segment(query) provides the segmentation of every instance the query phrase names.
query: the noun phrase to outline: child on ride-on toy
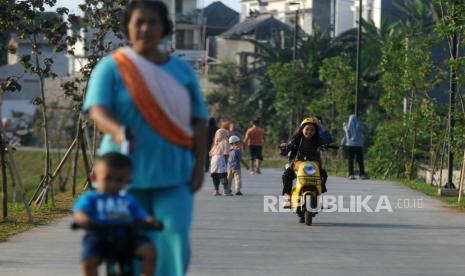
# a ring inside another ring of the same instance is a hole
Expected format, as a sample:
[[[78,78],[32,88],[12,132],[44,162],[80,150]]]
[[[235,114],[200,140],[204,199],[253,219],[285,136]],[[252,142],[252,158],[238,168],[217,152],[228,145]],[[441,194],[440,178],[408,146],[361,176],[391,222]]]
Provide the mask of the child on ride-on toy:
[[[98,158],[95,163],[92,179],[97,183],[96,191],[88,191],[81,195],[73,207],[74,219],[77,224],[84,227],[94,224],[116,224],[133,223],[139,221],[153,222],[154,220],[133,198],[125,194],[119,193],[130,180],[131,164],[130,158],[121,154],[112,152],[114,153],[108,153]],[[87,230],[83,240],[83,250],[81,260],[81,267],[84,275],[97,275],[97,267],[104,257],[104,243],[111,240],[111,255],[123,254],[128,254],[141,258],[142,262],[142,270],[141,275],[153,276],[155,267],[155,250],[147,238],[137,233],[132,229],[121,227],[111,227],[108,231],[103,234],[97,230]]]
[[[290,142],[281,144],[280,147],[282,155],[287,155],[289,152],[289,165],[285,170],[282,176],[283,185],[284,207],[286,208],[290,208],[290,196],[292,192],[292,185],[293,181],[296,177],[294,170],[294,165],[296,161],[319,161],[322,180],[322,193],[326,192],[326,186],[327,174],[325,170],[321,168],[321,161],[320,154],[318,150],[320,146],[328,144],[332,142],[332,138],[327,135],[323,135],[319,133],[320,127],[320,120],[316,118],[305,118],[301,123],[299,127],[292,137]]]

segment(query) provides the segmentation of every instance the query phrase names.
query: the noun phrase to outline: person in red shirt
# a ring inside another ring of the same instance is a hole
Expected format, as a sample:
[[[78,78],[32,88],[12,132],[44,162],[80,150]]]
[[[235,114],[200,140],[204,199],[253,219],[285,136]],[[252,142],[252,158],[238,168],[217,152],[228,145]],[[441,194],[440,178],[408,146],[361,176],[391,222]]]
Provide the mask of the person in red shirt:
[[[249,149],[250,157],[250,174],[256,174],[254,173],[260,174],[260,163],[263,159],[262,152],[262,148],[265,141],[265,133],[263,128],[259,127],[259,120],[254,120],[251,127],[246,131],[244,142],[248,145]]]

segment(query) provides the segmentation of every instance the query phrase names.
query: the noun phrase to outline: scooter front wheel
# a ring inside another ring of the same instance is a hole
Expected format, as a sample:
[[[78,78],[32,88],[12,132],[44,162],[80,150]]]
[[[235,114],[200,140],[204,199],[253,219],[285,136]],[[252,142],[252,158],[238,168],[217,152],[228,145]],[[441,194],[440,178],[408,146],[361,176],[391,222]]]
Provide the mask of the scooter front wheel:
[[[305,224],[309,226],[312,225],[313,214],[307,210],[305,210],[304,213],[304,220]]]

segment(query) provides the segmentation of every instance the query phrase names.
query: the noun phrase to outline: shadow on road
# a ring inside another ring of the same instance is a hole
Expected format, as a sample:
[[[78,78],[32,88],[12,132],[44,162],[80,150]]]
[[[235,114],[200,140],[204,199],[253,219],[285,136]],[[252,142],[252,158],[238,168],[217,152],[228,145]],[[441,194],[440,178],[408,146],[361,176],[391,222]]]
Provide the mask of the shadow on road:
[[[452,226],[436,225],[424,225],[402,224],[389,224],[367,223],[313,223],[311,227],[331,227],[354,228],[364,228],[387,229],[404,229],[427,230],[465,230],[465,228],[460,226],[455,226],[457,227]]]

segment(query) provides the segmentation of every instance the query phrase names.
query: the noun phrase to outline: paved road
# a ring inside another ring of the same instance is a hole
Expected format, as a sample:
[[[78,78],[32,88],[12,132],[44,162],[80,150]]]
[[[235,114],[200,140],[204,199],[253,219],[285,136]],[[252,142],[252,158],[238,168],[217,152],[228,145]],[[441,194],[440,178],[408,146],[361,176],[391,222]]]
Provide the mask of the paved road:
[[[349,206],[348,197],[375,195],[367,204],[374,210],[381,195],[387,196],[393,211],[352,213],[328,212],[317,215],[313,226],[300,225],[295,214],[264,212],[264,195],[278,195],[280,191],[280,171],[266,169],[262,175],[244,176],[244,197],[215,197],[211,195],[211,183],[210,178],[198,197],[192,236],[193,258],[189,275],[195,276],[224,275],[361,275],[373,276],[384,275],[465,275],[465,241],[464,237],[465,223],[465,214],[444,208],[440,202],[426,198],[395,183],[376,181],[350,181],[335,177],[329,177],[330,195],[343,195],[345,208]],[[69,218],[52,225],[38,228],[15,237],[11,241],[0,244],[0,275],[78,275],[79,235],[68,230]],[[422,208],[399,208],[417,204],[422,202]]]

